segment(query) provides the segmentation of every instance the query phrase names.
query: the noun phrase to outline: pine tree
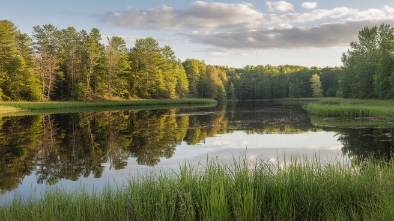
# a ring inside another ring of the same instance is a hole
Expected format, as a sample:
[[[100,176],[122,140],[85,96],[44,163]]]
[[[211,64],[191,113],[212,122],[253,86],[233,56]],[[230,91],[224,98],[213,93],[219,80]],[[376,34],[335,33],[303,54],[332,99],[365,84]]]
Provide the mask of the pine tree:
[[[39,77],[42,84],[42,96],[41,100],[51,100],[51,95],[52,97],[54,91],[57,86],[56,81],[58,72],[59,64],[59,32],[55,26],[49,24],[47,25],[43,25],[43,27],[37,26],[33,27],[34,47],[35,54],[34,59],[37,69],[36,71],[39,73]]]
[[[27,34],[23,34],[19,32],[12,22],[5,20],[0,20],[0,96],[0,100],[37,100],[41,98],[40,83],[33,69],[34,66],[32,60],[32,51],[30,48],[31,41]]]

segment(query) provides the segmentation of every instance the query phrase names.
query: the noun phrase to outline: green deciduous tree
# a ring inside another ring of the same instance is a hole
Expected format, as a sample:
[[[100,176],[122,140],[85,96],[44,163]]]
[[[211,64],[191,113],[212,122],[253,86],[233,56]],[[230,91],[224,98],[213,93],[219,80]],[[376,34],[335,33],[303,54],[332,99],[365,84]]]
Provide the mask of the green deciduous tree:
[[[184,68],[181,62],[181,61],[178,60],[176,63],[175,68],[173,72],[175,76],[176,80],[176,88],[175,88],[177,96],[181,98],[184,98],[189,96],[189,84],[185,69]]]
[[[199,87],[199,83],[201,75],[206,69],[205,63],[195,59],[186,59],[183,63],[183,65],[184,69],[185,69],[189,84],[189,89],[190,97],[201,97],[198,87]]]
[[[390,77],[394,70],[394,65],[393,56],[387,51],[385,50],[381,52],[380,56],[376,70],[374,77],[374,87],[375,93],[378,98],[386,98],[386,97],[391,89],[390,81]]]
[[[394,41],[393,28],[385,24],[378,26],[380,27],[375,26],[371,28],[365,27],[359,33],[358,42],[351,42],[349,51],[343,54],[342,59],[344,66],[344,72],[340,79],[341,91],[344,97],[365,98],[377,97],[382,98],[388,97],[392,87],[390,83],[393,67],[393,45]]]
[[[313,93],[313,97],[323,97],[322,90],[321,82],[320,80],[320,76],[316,74],[313,74],[311,78],[310,79],[311,86]]]
[[[375,93],[378,98],[392,98],[391,91],[392,86],[390,83],[390,79],[392,74],[394,70],[394,54],[393,56],[394,48],[394,29],[387,25],[381,25],[379,29],[379,55],[378,65],[374,77],[374,87]]]

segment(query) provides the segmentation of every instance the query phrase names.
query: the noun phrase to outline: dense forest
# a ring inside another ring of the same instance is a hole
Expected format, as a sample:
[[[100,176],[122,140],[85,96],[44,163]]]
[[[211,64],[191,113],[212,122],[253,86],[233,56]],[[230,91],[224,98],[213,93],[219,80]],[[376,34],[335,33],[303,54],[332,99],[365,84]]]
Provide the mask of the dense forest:
[[[392,27],[383,24],[379,27],[365,28],[359,32],[359,42],[350,42],[350,50],[342,55],[343,67],[325,68],[296,66],[292,65],[276,66],[267,65],[249,66],[242,68],[233,68],[209,65],[203,61],[194,59],[178,60],[170,46],[160,46],[156,40],[150,37],[136,40],[133,48],[127,48],[124,38],[115,36],[104,39],[96,28],[89,31],[83,30],[79,31],[72,27],[60,30],[51,24],[33,27],[32,35],[21,33],[11,21],[0,19],[0,100],[7,101],[27,100],[31,101],[70,100],[87,101],[92,100],[170,98],[181,98],[186,97],[222,99],[263,99],[336,96],[358,98],[394,98],[394,36]]]

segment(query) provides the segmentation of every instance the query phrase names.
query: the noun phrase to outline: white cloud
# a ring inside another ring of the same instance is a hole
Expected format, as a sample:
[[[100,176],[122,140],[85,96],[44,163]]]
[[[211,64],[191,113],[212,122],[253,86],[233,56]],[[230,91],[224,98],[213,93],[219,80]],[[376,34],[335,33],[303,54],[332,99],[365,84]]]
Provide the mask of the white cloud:
[[[156,38],[157,41],[161,42],[186,43],[190,43],[191,39],[183,37],[184,38]],[[146,38],[151,36],[134,36],[118,35],[118,37],[120,37],[124,39],[128,44],[135,44],[133,43],[137,41],[135,40]],[[102,35],[102,43],[107,44],[107,37],[110,38],[115,36],[107,35]]]
[[[292,4],[285,1],[281,1],[275,2],[266,1],[266,5],[267,5],[270,11],[279,11],[283,12],[288,11],[292,11],[294,10],[294,6]]]
[[[317,7],[317,3],[315,2],[303,2],[302,5],[303,8],[309,9],[313,9]]]
[[[394,8],[386,5],[385,7],[384,5],[384,9],[387,13],[394,14]]]
[[[211,3],[200,1],[196,1],[187,10],[175,10],[168,6],[164,6],[146,9],[129,8],[125,11],[109,13],[104,13],[99,16],[101,23],[112,26],[118,26],[136,29],[192,29],[228,29],[232,30],[240,27],[251,28],[256,25],[256,22],[260,20],[264,20],[264,14],[254,9],[250,3],[231,4],[215,2]]]
[[[254,50],[253,52],[236,49],[225,48],[221,48],[213,46],[212,47],[208,46],[203,52],[208,52],[206,53],[212,56],[222,57],[231,56],[241,56],[243,57],[251,55],[260,56],[261,56],[262,53],[261,50]]]
[[[230,55],[232,53],[228,52],[214,51],[212,51],[208,53],[212,56],[217,56],[221,57]]]
[[[283,1],[265,2],[274,10],[283,11],[279,13],[265,14],[258,10],[250,3],[240,3],[236,4],[213,2],[196,1],[188,8],[181,10],[176,10],[168,6],[162,6],[148,9],[130,8],[124,11],[110,12],[98,15],[101,22],[111,26],[145,30],[175,30],[187,38],[166,39],[172,41],[194,41],[201,42],[216,49],[210,52],[216,55],[229,55],[226,51],[215,50],[221,48],[226,50],[235,49],[248,49],[297,48],[305,47],[314,48],[348,46],[349,42],[356,39],[359,30],[367,26],[379,25],[384,22],[394,26],[394,7],[386,6],[381,9],[374,9],[362,10],[345,7],[339,7],[331,9],[314,9],[306,13],[289,12],[281,13],[285,10],[292,10],[292,4]],[[316,22],[324,22],[324,25],[316,26]],[[314,23],[313,27],[308,26],[309,23]],[[130,37],[130,41],[136,37]]]
[[[394,25],[394,20],[375,20],[371,21],[363,21],[349,22],[330,24],[325,24],[314,27],[307,28],[299,27],[295,27],[288,29],[278,29],[257,31],[235,32],[195,32],[188,35],[191,38],[209,45],[224,49],[234,49],[243,50],[249,49],[278,49],[301,48],[316,48],[339,47],[348,47],[350,42],[356,40],[359,31],[366,26],[370,27],[384,23]]]
[[[256,10],[252,4],[248,3],[231,4],[214,2],[212,3],[198,1],[193,3],[190,7],[184,10],[176,10],[168,6],[144,9],[134,8],[130,8],[124,11],[110,12],[98,15],[101,23],[111,26],[123,27],[132,29],[161,30],[201,31],[205,30],[228,31],[237,31],[266,30],[287,27],[300,26],[304,23],[328,19],[332,22],[357,21],[383,19],[394,19],[394,8],[386,6],[382,9],[377,9],[361,10],[344,7],[339,7],[331,9],[316,9],[306,13],[301,13],[291,12],[283,14],[265,14],[260,11]]]

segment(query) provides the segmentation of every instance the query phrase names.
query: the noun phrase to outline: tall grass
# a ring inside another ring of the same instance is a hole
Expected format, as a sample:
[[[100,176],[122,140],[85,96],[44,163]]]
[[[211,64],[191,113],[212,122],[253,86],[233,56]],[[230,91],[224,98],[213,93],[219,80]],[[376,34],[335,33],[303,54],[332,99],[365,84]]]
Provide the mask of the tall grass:
[[[311,114],[324,117],[348,117],[357,118],[368,117],[383,118],[385,119],[390,118],[394,118],[394,100],[369,100],[351,99],[332,98],[328,99],[323,99],[317,103],[310,103],[306,106],[306,110]]]
[[[90,111],[93,110],[103,111],[104,110],[123,110],[147,108],[171,108],[176,107],[180,105],[200,105],[211,106],[217,103],[214,99],[204,99],[188,98],[186,99],[157,99],[139,100],[117,101],[104,101],[80,102],[76,101],[62,102],[0,102],[0,114],[7,114],[19,112],[32,113],[56,113],[79,112],[86,110]]]
[[[205,166],[187,164],[183,165],[177,173],[158,173],[136,180],[132,180],[123,188],[106,188],[100,192],[88,193],[84,189],[69,193],[60,190],[48,192],[40,201],[32,199],[27,202],[16,200],[0,209],[0,220],[394,220],[394,161],[383,165],[372,162],[368,162],[361,168],[356,169],[348,165],[337,163],[322,164],[319,160],[292,159],[289,163],[282,165],[273,165],[262,162],[251,164],[245,159],[238,159],[231,166],[216,160],[210,161]]]

